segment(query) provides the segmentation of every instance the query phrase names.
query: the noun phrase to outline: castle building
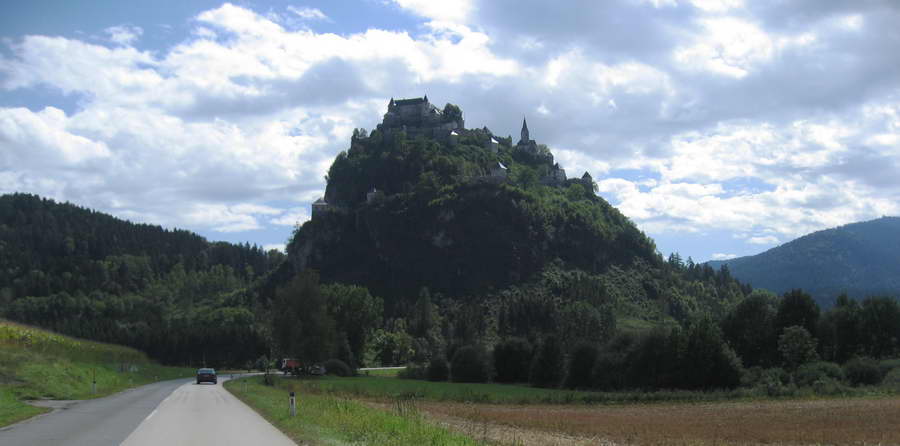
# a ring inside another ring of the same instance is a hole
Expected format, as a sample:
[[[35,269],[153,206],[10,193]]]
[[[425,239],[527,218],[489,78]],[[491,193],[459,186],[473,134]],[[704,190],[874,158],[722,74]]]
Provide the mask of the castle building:
[[[533,153],[537,153],[537,144],[535,140],[530,139],[529,131],[527,125],[526,119],[523,116],[523,123],[522,128],[520,134],[520,141],[517,143],[516,148],[518,150],[525,150]]]
[[[330,210],[330,206],[323,197],[321,197],[311,204],[311,213],[312,217]]]
[[[445,116],[443,112],[429,102],[426,95],[420,98],[398,99],[391,98],[388,105],[388,109],[383,118],[383,122],[376,127],[386,134],[391,134],[397,131],[405,131],[408,137],[423,136],[430,137],[442,140],[447,140],[453,130],[464,129],[464,120],[461,116]]]

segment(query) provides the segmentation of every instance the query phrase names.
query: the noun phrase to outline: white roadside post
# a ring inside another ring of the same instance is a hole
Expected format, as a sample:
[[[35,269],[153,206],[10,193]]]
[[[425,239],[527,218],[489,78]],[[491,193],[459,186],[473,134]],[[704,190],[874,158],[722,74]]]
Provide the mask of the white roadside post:
[[[296,416],[296,405],[295,392],[291,391],[293,392],[290,392],[290,399],[289,397],[290,405],[290,412],[291,416]]]

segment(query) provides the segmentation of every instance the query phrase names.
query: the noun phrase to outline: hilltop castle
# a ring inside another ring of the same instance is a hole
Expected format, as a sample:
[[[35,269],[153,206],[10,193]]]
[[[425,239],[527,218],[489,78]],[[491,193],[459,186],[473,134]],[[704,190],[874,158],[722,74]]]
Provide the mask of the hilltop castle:
[[[388,105],[388,111],[384,115],[382,123],[378,125],[377,129],[387,135],[401,130],[406,132],[407,136],[414,137],[420,135],[446,141],[454,130],[465,129],[465,124],[460,110],[454,106],[447,106],[443,112],[430,103],[426,94],[423,98],[401,99],[397,100],[391,99]]]
[[[390,137],[401,132],[410,138],[421,136],[452,145],[458,144],[462,136],[468,144],[477,144],[496,155],[500,149],[500,143],[487,128],[472,130],[465,129],[465,123],[461,111],[457,106],[449,104],[442,110],[431,104],[426,96],[419,98],[395,99],[391,98],[382,121],[376,128],[379,138]],[[552,164],[551,168],[540,181],[545,186],[562,187],[568,182],[565,170],[553,161],[553,157],[544,146],[531,139],[526,119],[523,117],[520,139],[515,146],[511,146],[511,137],[503,145],[513,150],[527,153]],[[507,181],[508,168],[500,162],[496,162],[487,168],[485,176],[474,179],[500,182]],[[323,197],[312,204],[311,209],[313,216],[336,208]],[[366,195],[366,201],[370,203],[384,198],[385,192],[373,187]],[[354,131],[353,141],[362,141],[370,138],[362,128]],[[593,180],[586,171],[580,182],[593,188]],[[376,130],[371,136],[375,136]]]

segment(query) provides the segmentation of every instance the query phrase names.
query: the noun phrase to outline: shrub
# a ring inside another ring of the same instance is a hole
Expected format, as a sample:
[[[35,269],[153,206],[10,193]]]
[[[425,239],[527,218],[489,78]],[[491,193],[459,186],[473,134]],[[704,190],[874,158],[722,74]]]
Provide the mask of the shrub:
[[[854,358],[846,363],[843,368],[847,380],[854,386],[863,385],[874,385],[880,383],[882,379],[882,375],[879,366],[878,362],[870,358]]]
[[[845,377],[844,372],[838,364],[827,362],[814,362],[801,365],[794,374],[794,380],[797,385],[802,387],[813,386],[816,382],[824,379],[828,379],[836,381],[843,381]]]
[[[827,395],[831,396],[840,395],[845,393],[845,388],[840,381],[826,377],[819,379],[812,383],[812,387],[816,394],[821,395]]]
[[[900,368],[895,368],[886,374],[886,375],[881,384],[884,386],[890,387],[896,389],[900,389]]]
[[[573,352],[569,362],[568,373],[565,382],[565,387],[572,389],[583,389],[591,386],[593,368],[597,360],[598,355],[598,351],[597,347],[591,344],[580,344]]]
[[[790,370],[795,370],[800,366],[818,359],[816,348],[817,341],[812,336],[808,330],[800,326],[791,326],[784,329],[778,340],[778,349],[783,359],[785,366]]]
[[[408,363],[405,369],[401,370],[397,375],[398,378],[405,379],[414,379],[421,380],[426,379],[427,373],[427,368],[424,364]]]
[[[900,359],[887,359],[879,361],[879,367],[883,376],[887,376],[891,371],[895,369],[900,368]]]
[[[548,336],[542,343],[537,353],[533,358],[530,370],[529,382],[536,387],[555,387],[559,385],[563,377],[563,354],[561,346],[558,340],[555,336]]]
[[[496,374],[495,381],[504,383],[523,382],[527,382],[529,378],[529,369],[532,358],[532,347],[526,340],[519,338],[511,338],[497,344],[494,349],[493,354],[494,369]]]
[[[426,378],[430,381],[447,381],[449,376],[449,366],[446,360],[443,356],[438,355],[432,358],[428,365],[426,372]]]
[[[323,367],[324,367],[327,374],[332,375],[343,377],[353,376],[354,372],[345,362],[339,359],[329,359],[323,363]]]
[[[453,357],[451,365],[451,379],[455,382],[487,382],[488,378],[488,371],[487,362],[481,349],[474,346],[465,346],[458,349]]]

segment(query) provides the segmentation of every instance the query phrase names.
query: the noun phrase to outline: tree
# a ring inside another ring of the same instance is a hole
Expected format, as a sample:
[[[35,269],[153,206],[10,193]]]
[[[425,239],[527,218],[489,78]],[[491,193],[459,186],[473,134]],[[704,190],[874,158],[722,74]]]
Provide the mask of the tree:
[[[781,354],[785,368],[792,371],[797,369],[801,365],[817,360],[818,356],[816,352],[816,341],[805,328],[798,326],[792,326],[784,329],[778,340],[778,349]]]
[[[302,365],[320,362],[333,356],[335,348],[335,325],[333,319],[329,316],[326,301],[319,289],[319,277],[315,271],[308,270],[297,274],[293,279],[284,286],[277,289],[273,313],[272,332],[278,348],[283,354],[300,360]]]
[[[681,363],[682,378],[680,387],[692,389],[709,388],[734,388],[739,384],[742,368],[740,360],[731,348],[725,343],[718,326],[709,317],[704,317],[688,325],[686,332],[686,340],[684,354]]]
[[[559,385],[563,377],[563,351],[558,339],[552,335],[545,338],[532,361],[529,380],[532,385],[536,387],[544,387],[553,388]]]
[[[592,383],[592,373],[599,354],[597,347],[589,343],[580,343],[574,350],[569,361],[568,372],[564,384],[566,388],[573,389],[585,389],[590,387]]]
[[[775,324],[776,332],[781,333],[785,328],[793,326],[799,326],[805,328],[811,335],[815,336],[820,313],[820,309],[812,297],[799,289],[795,289],[785,293],[778,306]]]
[[[345,334],[351,355],[347,356],[360,361],[363,357],[365,347],[376,328],[382,323],[383,305],[382,299],[372,296],[365,287],[335,283],[320,287],[321,294],[326,302],[329,316],[335,321],[337,328]],[[356,363],[348,363],[352,367],[356,367]],[[346,361],[348,358],[339,358]]]
[[[860,310],[860,335],[865,352],[869,356],[876,358],[887,357],[896,353],[900,344],[900,307],[895,299],[887,297],[872,297],[864,300]]]
[[[529,369],[532,357],[532,346],[525,340],[521,338],[511,338],[498,343],[493,350],[494,369],[496,374],[495,379],[498,382],[508,383],[519,382],[527,382],[529,377]]]
[[[860,315],[860,307],[857,301],[849,298],[846,294],[842,294],[837,299],[834,307],[824,314],[819,323],[817,330],[820,355],[826,360],[843,363],[860,353],[862,346]]]
[[[776,310],[773,302],[775,296],[755,289],[752,294],[741,302],[728,313],[722,322],[722,331],[728,343],[742,359],[745,366],[768,366],[774,363],[774,354],[776,346],[776,337],[775,326]]]
[[[489,375],[488,365],[484,354],[481,348],[474,346],[465,346],[458,349],[455,353],[452,360],[450,368],[450,376],[452,381],[457,382],[487,382]]]

